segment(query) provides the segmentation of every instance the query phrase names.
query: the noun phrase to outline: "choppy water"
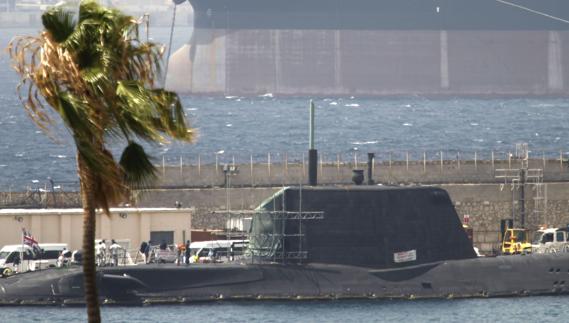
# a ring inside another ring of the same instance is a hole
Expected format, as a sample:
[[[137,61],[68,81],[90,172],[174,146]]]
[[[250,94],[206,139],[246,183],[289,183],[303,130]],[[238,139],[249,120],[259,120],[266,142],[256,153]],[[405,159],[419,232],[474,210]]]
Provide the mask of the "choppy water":
[[[112,322],[409,322],[530,322],[567,322],[569,297],[530,297],[525,298],[456,300],[396,301],[374,300],[332,301],[246,302],[201,304],[191,305],[139,307],[103,307],[102,312],[103,321]],[[0,313],[4,322],[71,322],[86,321],[85,308],[2,307]]]

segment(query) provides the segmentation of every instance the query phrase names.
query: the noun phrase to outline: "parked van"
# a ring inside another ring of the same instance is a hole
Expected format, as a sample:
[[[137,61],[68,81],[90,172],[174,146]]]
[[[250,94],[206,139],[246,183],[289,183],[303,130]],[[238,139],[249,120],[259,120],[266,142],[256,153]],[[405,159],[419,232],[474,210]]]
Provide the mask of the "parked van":
[[[34,254],[32,248],[26,245],[20,245],[7,245],[0,249],[0,274],[3,276],[7,276],[15,272],[22,272],[32,270],[31,268],[34,268]],[[23,259],[22,261],[21,256]]]
[[[32,271],[55,266],[57,259],[62,251],[67,248],[67,244],[63,243],[43,243],[39,245],[40,251],[35,251],[30,246],[21,244],[17,245],[7,245],[0,249],[0,274],[4,275],[8,275],[15,272],[19,272]],[[23,259],[19,259],[21,254]]]
[[[55,267],[59,256],[63,250],[68,250],[68,245],[65,243],[40,243],[39,247],[41,251],[39,254],[36,254],[36,260],[35,269],[40,269],[44,268]]]
[[[198,262],[219,262],[224,260],[223,258],[228,259],[232,257],[238,257],[242,255],[247,247],[249,240],[214,240],[210,241],[206,241],[192,242],[190,246],[192,256],[197,256]],[[232,250],[234,254],[230,254]]]

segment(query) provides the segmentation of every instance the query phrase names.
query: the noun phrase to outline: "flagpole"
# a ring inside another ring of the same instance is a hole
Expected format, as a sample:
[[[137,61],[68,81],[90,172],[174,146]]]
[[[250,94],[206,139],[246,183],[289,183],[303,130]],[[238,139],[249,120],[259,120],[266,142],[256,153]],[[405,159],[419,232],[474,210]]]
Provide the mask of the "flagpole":
[[[22,246],[20,250],[20,259],[17,272],[19,272],[22,270],[19,268],[23,266],[23,254],[24,246],[25,240],[24,242],[25,236],[25,228],[22,228]]]

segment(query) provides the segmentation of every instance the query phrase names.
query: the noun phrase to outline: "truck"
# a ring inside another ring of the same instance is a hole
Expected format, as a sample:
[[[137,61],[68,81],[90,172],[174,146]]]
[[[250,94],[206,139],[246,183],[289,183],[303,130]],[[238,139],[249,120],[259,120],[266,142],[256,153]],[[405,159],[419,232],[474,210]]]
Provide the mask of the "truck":
[[[565,228],[544,228],[540,229],[534,233],[532,248],[533,252],[538,253],[548,253],[569,252],[569,227]]]

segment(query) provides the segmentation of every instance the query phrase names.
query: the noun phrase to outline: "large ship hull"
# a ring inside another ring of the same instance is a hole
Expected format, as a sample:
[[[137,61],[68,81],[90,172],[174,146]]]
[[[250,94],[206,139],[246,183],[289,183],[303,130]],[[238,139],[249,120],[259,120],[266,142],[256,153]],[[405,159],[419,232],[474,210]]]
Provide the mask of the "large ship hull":
[[[166,87],[182,92],[237,95],[251,95],[267,93],[290,95],[544,95],[566,96],[569,92],[569,24],[556,19],[569,17],[569,2],[556,0],[542,1],[528,0],[515,2],[537,10],[532,12],[491,0],[427,1],[408,0],[358,1],[354,2],[336,1],[327,2],[319,1],[211,1],[191,0],[195,17],[194,30],[190,42],[171,57]]]

